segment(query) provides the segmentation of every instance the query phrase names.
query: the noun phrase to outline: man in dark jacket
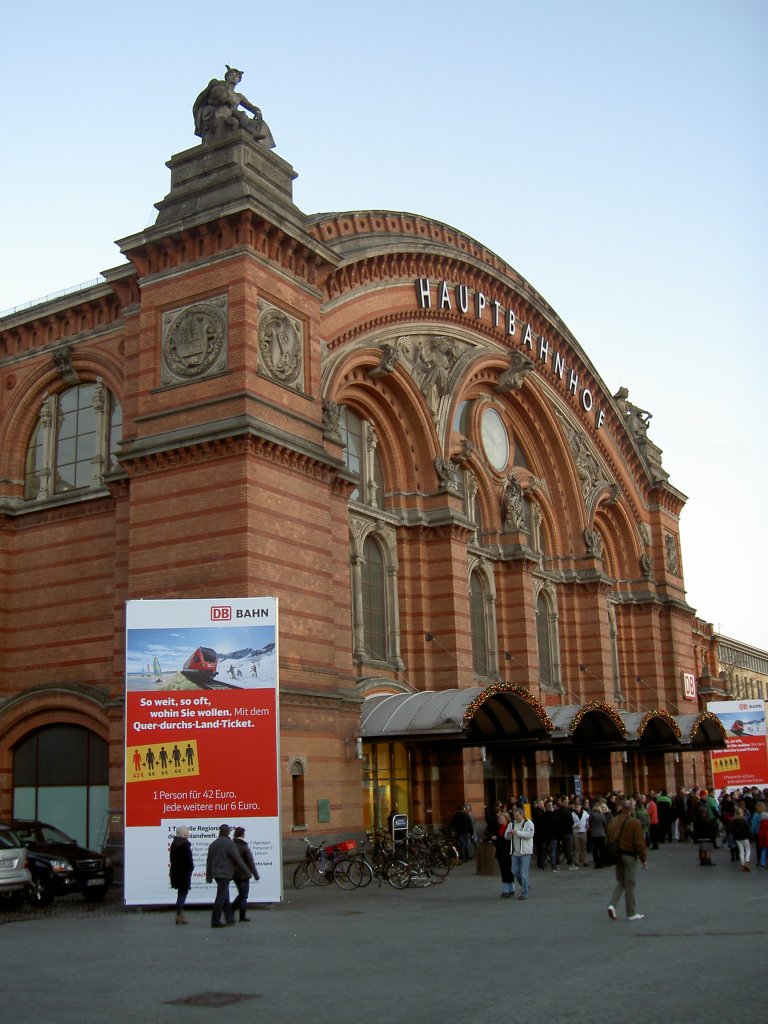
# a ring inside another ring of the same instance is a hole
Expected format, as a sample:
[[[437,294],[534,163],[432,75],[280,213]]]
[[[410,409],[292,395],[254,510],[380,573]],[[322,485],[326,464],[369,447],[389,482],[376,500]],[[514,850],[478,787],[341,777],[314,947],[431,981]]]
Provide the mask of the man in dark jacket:
[[[234,844],[247,866],[246,873],[236,867],[234,873],[234,879],[238,894],[232,904],[233,913],[239,912],[239,922],[249,922],[251,918],[247,918],[247,909],[250,879],[259,880],[259,875],[250,849],[244,837],[246,830],[242,827],[236,827],[234,831]]]
[[[620,853],[616,867],[616,885],[608,909],[608,915],[613,920],[617,919],[616,906],[624,892],[628,920],[641,920],[644,916],[636,911],[635,896],[637,865],[638,859],[642,863],[643,869],[647,869],[647,850],[640,821],[632,816],[633,804],[632,800],[623,800],[617,804],[617,813],[609,823],[607,830],[607,843],[618,842]]]
[[[221,919],[223,913],[227,926],[235,923],[233,908],[229,896],[229,887],[236,870],[249,874],[249,869],[230,836],[230,826],[220,825],[219,838],[211,843],[208,850],[206,868],[206,880],[209,884],[215,880],[217,885],[217,891],[212,910],[211,926],[217,928],[225,926]]]

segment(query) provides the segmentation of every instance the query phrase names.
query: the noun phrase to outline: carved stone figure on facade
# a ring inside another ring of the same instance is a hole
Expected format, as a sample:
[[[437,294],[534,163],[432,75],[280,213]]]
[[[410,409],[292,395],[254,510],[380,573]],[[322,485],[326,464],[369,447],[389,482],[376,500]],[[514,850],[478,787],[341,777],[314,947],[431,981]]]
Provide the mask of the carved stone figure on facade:
[[[387,343],[381,347],[381,359],[378,367],[372,368],[367,375],[373,379],[389,375],[394,371],[399,359],[399,353],[396,347],[391,344]]]
[[[68,385],[74,385],[79,383],[79,377],[72,363],[72,347],[68,345],[53,352],[52,357],[52,362],[64,383]]]
[[[433,417],[436,417],[441,399],[449,393],[449,380],[451,372],[458,358],[457,346],[449,338],[440,337],[427,339],[419,346],[419,362],[423,372],[421,388]]]
[[[672,574],[677,574],[679,570],[677,543],[674,535],[667,533],[665,536],[665,547],[667,568]]]
[[[503,524],[505,530],[526,530],[526,522],[523,492],[521,485],[514,477],[510,475],[505,486],[502,499]]]
[[[525,379],[534,369],[534,361],[523,353],[513,350],[510,354],[510,364],[508,369],[499,376],[499,380],[495,390],[502,393],[521,389]]]
[[[454,491],[458,491],[458,477],[457,472],[458,468],[453,462],[445,460],[438,456],[434,461],[435,468],[441,483],[441,489],[446,489]]]
[[[652,559],[649,555],[644,553],[640,559],[640,567],[644,579],[653,579],[653,563]]]
[[[212,79],[197,98],[193,106],[195,133],[205,141],[215,141],[240,130],[244,130],[256,141],[268,148],[274,148],[275,143],[269,127],[263,119],[261,110],[235,89],[243,78],[242,71],[226,66],[227,70],[223,80]]]
[[[585,542],[587,554],[598,559],[602,557],[603,547],[602,539],[597,531],[589,530],[585,530],[583,534]]]
[[[630,433],[637,438],[644,438],[647,434],[649,424],[652,417],[651,413],[636,406],[628,400],[629,390],[625,387],[620,387],[614,398],[624,418]]]
[[[323,399],[322,415],[323,423],[323,431],[325,436],[338,443],[342,443],[341,426],[341,405],[328,399]]]

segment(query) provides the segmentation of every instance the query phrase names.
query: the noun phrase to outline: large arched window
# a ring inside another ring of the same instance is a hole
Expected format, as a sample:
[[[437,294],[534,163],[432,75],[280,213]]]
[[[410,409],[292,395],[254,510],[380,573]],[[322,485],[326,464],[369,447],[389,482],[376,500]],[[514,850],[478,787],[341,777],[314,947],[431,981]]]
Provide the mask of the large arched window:
[[[25,498],[42,500],[58,494],[102,487],[104,475],[117,467],[116,450],[122,435],[122,412],[120,406],[101,381],[78,384],[59,393],[46,396],[42,405],[40,417],[33,431],[27,448],[25,468]]]
[[[470,607],[473,665],[474,674],[485,676],[489,676],[492,670],[490,659],[490,647],[488,639],[487,595],[485,583],[480,572],[475,569],[470,576]]]
[[[75,725],[53,725],[41,728],[27,735],[13,748],[13,817],[38,819],[57,827],[87,846],[101,844],[106,834],[106,820],[109,807],[108,762],[108,743],[86,728]]]

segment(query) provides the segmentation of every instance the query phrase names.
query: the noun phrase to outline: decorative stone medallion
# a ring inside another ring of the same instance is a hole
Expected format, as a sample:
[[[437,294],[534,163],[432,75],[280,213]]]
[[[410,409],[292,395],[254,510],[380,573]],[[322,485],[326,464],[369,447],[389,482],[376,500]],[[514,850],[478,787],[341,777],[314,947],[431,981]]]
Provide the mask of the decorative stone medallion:
[[[301,322],[263,300],[259,300],[258,339],[261,373],[279,383],[298,390],[303,390],[304,376],[304,359],[303,326]]]
[[[228,307],[226,294],[212,299],[165,313],[163,317],[163,337],[162,348],[163,360],[162,383],[166,385],[189,382],[218,372],[226,368]]]

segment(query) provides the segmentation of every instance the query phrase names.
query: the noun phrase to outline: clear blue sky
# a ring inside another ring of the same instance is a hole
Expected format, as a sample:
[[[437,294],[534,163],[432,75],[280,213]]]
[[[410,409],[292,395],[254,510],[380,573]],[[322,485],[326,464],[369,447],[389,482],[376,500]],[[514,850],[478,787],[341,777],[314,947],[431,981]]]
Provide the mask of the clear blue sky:
[[[572,329],[611,392],[626,385],[632,401],[653,414],[649,435],[662,449],[672,483],[690,497],[682,518],[682,557],[690,604],[725,634],[768,650],[765,590],[768,580],[765,331],[768,320],[766,170],[768,4],[761,0],[522,0],[428,3],[295,2],[226,4],[135,1],[123,6],[44,2],[13,6],[2,17],[3,162],[0,195],[0,311],[86,280],[124,261],[112,242],[154,222],[155,204],[169,189],[168,157],[196,144],[190,110],[197,92],[228,63],[246,71],[241,90],[262,108],[277,140],[277,152],[299,172],[293,198],[304,212],[377,208],[413,211],[445,221],[481,241],[524,275]]]

